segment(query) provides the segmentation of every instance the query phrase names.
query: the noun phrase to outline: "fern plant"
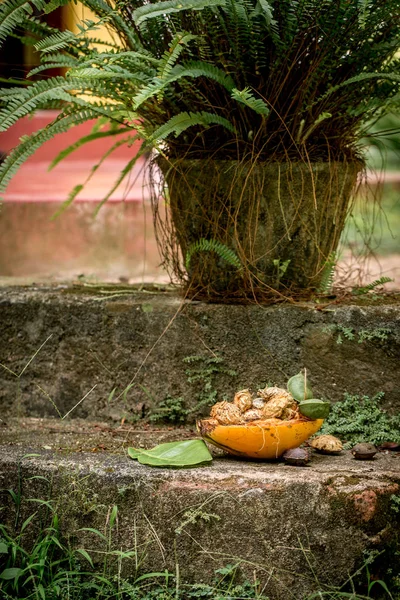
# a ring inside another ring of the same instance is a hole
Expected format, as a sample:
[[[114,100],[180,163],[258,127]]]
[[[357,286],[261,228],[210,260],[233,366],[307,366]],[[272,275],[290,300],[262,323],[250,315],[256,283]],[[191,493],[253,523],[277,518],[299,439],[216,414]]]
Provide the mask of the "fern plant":
[[[109,154],[122,144],[141,140],[140,152],[128,162],[104,201],[129,174],[137,158],[153,148],[167,160],[183,157],[243,161],[250,157],[260,162],[315,161],[341,161],[361,157],[360,145],[369,126],[386,114],[400,111],[400,60],[397,53],[400,43],[400,0],[377,0],[373,3],[356,0],[154,0],[81,0],[95,16],[79,23],[77,32],[58,30],[44,23],[40,17],[74,0],[3,0],[0,4],[0,43],[10,36],[19,37],[40,54],[40,65],[30,72],[26,81],[0,90],[0,133],[36,110],[57,107],[60,112],[50,125],[22,140],[0,166],[0,194],[4,192],[15,172],[39,147],[55,135],[94,118],[100,119],[101,129],[82,139],[80,143],[94,142],[102,137],[113,136],[115,143]],[[195,239],[214,239],[224,245],[228,236],[212,235],[207,231]],[[291,262],[286,277],[292,278],[296,262],[281,250],[278,255]],[[108,42],[97,38],[98,27],[107,28],[111,34]],[[47,72],[55,68],[64,68],[64,76],[48,77]],[[79,147],[75,144],[58,156],[53,164]],[[65,205],[72,202],[81,188],[73,190]],[[284,230],[291,241],[290,223],[284,220]],[[342,227],[339,215],[332,227]],[[247,257],[253,273],[259,272]],[[321,262],[329,261],[330,249]],[[285,220],[286,206],[280,208]]]
[[[31,85],[1,90],[0,133],[22,117],[42,108],[58,105],[61,111],[54,123],[27,139],[8,157],[0,172],[2,192],[18,167],[42,144],[56,134],[94,117],[106,117],[113,126],[109,135],[121,135],[135,128],[146,147],[155,147],[171,156],[187,153],[191,156],[241,157],[250,152],[263,159],[307,156],[311,159],[325,159],[343,154],[354,154],[366,124],[391,111],[399,111],[400,61],[395,55],[400,45],[400,6],[398,0],[378,0],[372,4],[353,0],[335,2],[315,0],[166,0],[149,3],[142,1],[83,0],[82,4],[95,13],[97,19],[82,21],[77,32],[56,30],[41,22],[39,15],[51,12],[69,0],[4,0],[0,6],[0,42],[10,35],[20,37],[39,52],[42,62],[28,77],[55,67],[66,68],[65,76],[36,81]],[[96,31],[100,25],[113,33],[109,42],[98,43]]]

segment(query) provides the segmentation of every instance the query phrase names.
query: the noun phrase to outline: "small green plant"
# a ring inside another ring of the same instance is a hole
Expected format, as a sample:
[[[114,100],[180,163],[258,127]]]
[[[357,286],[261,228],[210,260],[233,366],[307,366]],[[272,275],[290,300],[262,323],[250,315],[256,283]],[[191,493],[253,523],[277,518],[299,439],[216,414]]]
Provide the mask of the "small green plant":
[[[337,333],[336,342],[338,344],[343,344],[343,337],[349,341],[354,341],[355,337],[355,332],[354,328],[350,328],[342,325],[336,324],[331,324],[324,327],[323,330],[326,333]]]
[[[185,371],[188,383],[192,385],[194,393],[197,393],[198,402],[193,408],[188,411],[188,415],[198,415],[203,409],[211,406],[215,403],[217,398],[216,379],[224,375],[232,378],[237,376],[237,372],[225,366],[223,358],[218,355],[214,355],[207,357],[195,355],[186,357],[183,359],[186,364],[191,365]]]
[[[197,403],[190,409],[186,408],[185,402],[182,397],[174,397],[168,396],[162,401],[159,404],[149,418],[151,422],[162,422],[174,424],[183,424],[188,420],[201,414],[204,408],[212,406],[216,401],[217,397],[216,380],[221,376],[236,377],[236,371],[225,366],[223,358],[218,355],[213,355],[209,357],[197,355],[184,357],[183,362],[189,366],[185,371],[187,382],[191,387],[197,398]]]
[[[207,523],[209,523],[213,520],[218,521],[222,518],[220,516],[214,513],[210,513],[203,510],[199,507],[200,508],[193,508],[187,511],[183,515],[183,520],[181,524],[175,529],[175,533],[180,535],[186,526],[190,525],[194,525],[200,521]]]
[[[168,396],[159,403],[156,409],[149,417],[150,422],[163,422],[177,425],[185,423],[188,415],[188,410],[185,406],[184,398],[180,397],[174,397]]]
[[[359,330],[358,335],[358,343],[362,343],[365,341],[386,341],[391,333],[392,333],[391,329],[387,328],[376,328],[371,330],[363,329]]]
[[[390,498],[391,504],[390,506],[391,510],[392,510],[400,515],[400,495],[392,495]]]
[[[331,434],[336,435],[345,441],[345,448],[348,448],[357,443],[362,442],[370,442],[378,445],[385,441],[400,442],[400,415],[390,415],[381,408],[381,402],[384,396],[384,392],[380,392],[373,397],[354,395],[346,393],[343,400],[332,405],[331,411],[320,432],[322,434]]]
[[[367,341],[371,342],[376,341],[384,342],[388,340],[389,336],[393,333],[391,329],[382,327],[371,329],[361,329],[357,330],[340,324],[330,324],[323,328],[324,333],[330,333],[337,334],[336,341],[339,345],[343,343],[343,339],[350,341],[356,341],[360,344]]]

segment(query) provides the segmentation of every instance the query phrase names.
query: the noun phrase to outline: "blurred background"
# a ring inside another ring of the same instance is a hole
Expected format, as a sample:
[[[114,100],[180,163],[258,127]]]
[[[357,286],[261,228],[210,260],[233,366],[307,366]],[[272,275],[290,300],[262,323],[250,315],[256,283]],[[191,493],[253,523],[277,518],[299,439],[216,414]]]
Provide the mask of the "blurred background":
[[[136,146],[119,148],[97,168],[94,176],[89,179],[93,168],[113,143],[107,139],[84,146],[70,155],[53,170],[47,170],[51,161],[63,149],[90,132],[95,122],[73,128],[70,132],[58,136],[41,148],[20,170],[9,186],[0,210],[0,282],[30,283],[76,281],[98,281],[131,283],[168,282],[168,276],[160,265],[160,259],[154,235],[145,159],[138,161],[128,180],[119,187],[95,216],[96,208],[112,186],[126,163],[137,150]],[[372,127],[366,143],[368,181],[361,183],[342,238],[335,279],[346,286],[364,285],[386,275],[395,281],[386,284],[386,289],[400,289],[400,133],[400,119],[394,115],[386,117]],[[38,62],[35,52],[11,37],[0,51],[0,81],[3,86],[8,79],[15,80],[23,78]],[[54,118],[55,110],[37,111],[33,118],[22,120],[7,132],[0,134],[0,150],[5,154],[17,144],[20,137],[42,128]],[[50,25],[76,31],[80,21],[91,16],[77,4],[61,7],[47,16]],[[60,208],[77,185],[83,188],[69,207],[60,214]],[[105,38],[108,32],[99,30],[97,36]],[[374,137],[378,130],[385,131],[385,136]],[[62,74],[54,69],[44,76]]]

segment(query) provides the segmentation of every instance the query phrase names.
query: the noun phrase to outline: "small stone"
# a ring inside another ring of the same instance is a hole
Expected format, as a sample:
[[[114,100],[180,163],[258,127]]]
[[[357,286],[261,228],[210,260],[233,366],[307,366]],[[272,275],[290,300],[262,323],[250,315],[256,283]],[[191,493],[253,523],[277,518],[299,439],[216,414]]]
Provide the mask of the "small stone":
[[[355,445],[351,451],[355,459],[360,460],[372,460],[374,456],[378,451],[374,445],[370,443],[360,443]]]
[[[285,464],[293,466],[306,466],[310,459],[310,454],[308,449],[299,447],[293,449],[287,450],[282,456],[284,460]]]

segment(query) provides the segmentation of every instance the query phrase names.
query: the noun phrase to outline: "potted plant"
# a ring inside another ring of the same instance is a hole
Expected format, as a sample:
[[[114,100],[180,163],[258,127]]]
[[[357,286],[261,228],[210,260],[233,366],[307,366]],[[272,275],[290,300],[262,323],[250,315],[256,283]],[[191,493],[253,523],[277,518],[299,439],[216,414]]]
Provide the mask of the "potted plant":
[[[40,21],[37,15],[65,4],[65,0],[4,0],[0,6],[0,40],[16,31],[41,54],[41,65],[31,72],[31,76],[58,66],[67,69],[64,76],[38,80],[28,85],[1,90],[0,132],[39,108],[57,105],[61,111],[52,124],[21,142],[0,167],[2,191],[20,164],[48,139],[88,119],[100,117],[100,127],[81,144],[110,134],[130,144],[139,138],[142,142],[139,155],[153,148],[152,170],[154,219],[166,266],[187,286],[187,292],[214,299],[264,298],[272,292],[282,293],[318,289],[327,268],[331,268],[352,195],[364,163],[360,143],[369,124],[399,107],[400,68],[396,53],[400,45],[400,13],[398,0],[227,0],[166,0],[162,2],[85,0],[81,3],[92,10],[98,19],[81,22],[78,33],[54,30]],[[100,25],[112,31],[109,43],[97,39],[95,32]],[[118,184],[130,171],[138,156],[133,156],[118,179]]]

